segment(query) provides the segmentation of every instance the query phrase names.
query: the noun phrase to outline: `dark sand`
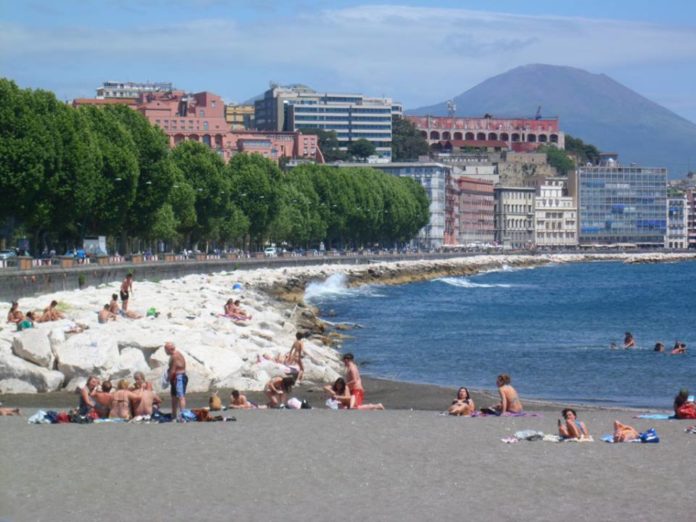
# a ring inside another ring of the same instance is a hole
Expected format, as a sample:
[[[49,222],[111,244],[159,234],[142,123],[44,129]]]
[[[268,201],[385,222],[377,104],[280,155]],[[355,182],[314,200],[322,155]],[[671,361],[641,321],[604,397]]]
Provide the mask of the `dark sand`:
[[[390,410],[383,412],[329,411],[322,408],[323,400],[317,391],[299,390],[316,408],[310,411],[245,411],[224,414],[236,416],[238,422],[149,425],[28,425],[25,418],[0,418],[0,519],[15,520],[302,520],[403,520],[453,520],[692,521],[696,504],[694,495],[696,436],[684,433],[684,428],[695,421],[653,421],[632,419],[633,412],[580,408],[578,412],[596,438],[609,431],[615,417],[642,430],[655,426],[662,440],[659,444],[634,444],[522,442],[508,446],[499,440],[523,428],[555,433],[559,406],[528,404],[526,408],[544,412],[540,418],[454,418],[437,414],[452,400],[454,390],[366,379],[367,401],[384,403]],[[75,395],[2,396],[4,406],[20,405],[31,414],[37,406],[59,408],[74,403]],[[205,396],[193,398],[192,406],[203,405]],[[474,397],[481,406],[489,404],[478,395]]]

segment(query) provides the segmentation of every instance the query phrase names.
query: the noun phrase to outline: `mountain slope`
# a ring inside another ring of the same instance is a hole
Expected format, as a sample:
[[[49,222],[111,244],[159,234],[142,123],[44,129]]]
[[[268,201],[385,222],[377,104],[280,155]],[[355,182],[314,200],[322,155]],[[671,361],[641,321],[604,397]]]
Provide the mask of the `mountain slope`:
[[[538,105],[542,105],[542,116],[559,116],[562,131],[595,145],[602,151],[618,152],[620,161],[625,164],[633,162],[645,166],[668,166],[670,177],[682,177],[689,169],[696,170],[696,125],[629,89],[603,74],[594,74],[572,67],[533,64],[516,68],[487,80],[454,98],[459,116],[481,116],[487,112],[497,116],[534,116]],[[406,112],[417,115],[447,115],[446,102]]]

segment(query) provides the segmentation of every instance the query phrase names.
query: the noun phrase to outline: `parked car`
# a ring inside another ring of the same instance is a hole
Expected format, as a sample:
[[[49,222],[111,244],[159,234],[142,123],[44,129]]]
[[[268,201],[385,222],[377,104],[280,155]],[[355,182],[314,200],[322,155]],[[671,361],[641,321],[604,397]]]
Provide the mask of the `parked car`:
[[[6,261],[17,256],[16,252],[13,250],[0,250],[0,260],[5,261]]]
[[[268,247],[264,249],[264,255],[267,257],[277,257],[278,253],[276,247]]]

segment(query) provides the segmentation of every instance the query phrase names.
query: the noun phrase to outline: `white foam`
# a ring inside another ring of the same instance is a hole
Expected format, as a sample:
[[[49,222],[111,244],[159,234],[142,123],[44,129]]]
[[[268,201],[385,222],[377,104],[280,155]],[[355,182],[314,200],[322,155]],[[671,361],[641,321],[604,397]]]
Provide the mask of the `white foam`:
[[[369,285],[352,288],[347,286],[347,276],[341,272],[330,276],[326,279],[322,281],[313,281],[308,284],[305,290],[304,299],[307,302],[313,302],[324,301],[343,297],[354,296],[385,297],[378,293],[376,286]]]
[[[502,284],[504,283],[495,284],[479,283],[471,282],[468,278],[460,277],[446,277],[434,280],[440,282],[453,286],[463,288],[510,288],[523,285]]]

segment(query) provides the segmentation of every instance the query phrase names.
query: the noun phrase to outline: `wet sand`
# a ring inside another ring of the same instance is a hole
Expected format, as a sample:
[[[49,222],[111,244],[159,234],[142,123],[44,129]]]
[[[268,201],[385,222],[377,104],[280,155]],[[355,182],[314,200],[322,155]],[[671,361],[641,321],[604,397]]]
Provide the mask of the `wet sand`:
[[[382,412],[330,411],[323,408],[323,397],[316,391],[301,389],[294,395],[307,397],[316,408],[308,411],[227,411],[237,422],[151,425],[28,425],[25,418],[0,418],[0,519],[15,520],[299,520],[484,520],[602,520],[692,520],[696,501],[691,490],[696,474],[692,458],[696,449],[696,436],[683,432],[694,421],[655,421],[631,419],[635,412],[580,408],[579,413],[596,439],[610,430],[615,417],[642,430],[655,426],[662,440],[659,444],[635,444],[522,442],[508,446],[499,440],[525,428],[555,433],[559,406],[527,403],[527,408],[542,412],[540,417],[506,418],[457,418],[438,415],[450,403],[454,390],[366,379],[367,401],[385,403],[389,410]],[[24,405],[27,414],[43,402],[30,404],[18,396],[12,405],[4,396],[5,406]],[[53,394],[30,397],[70,402],[77,396]],[[204,395],[191,399],[192,406],[204,405]],[[486,405],[486,397],[475,395],[478,404]]]

